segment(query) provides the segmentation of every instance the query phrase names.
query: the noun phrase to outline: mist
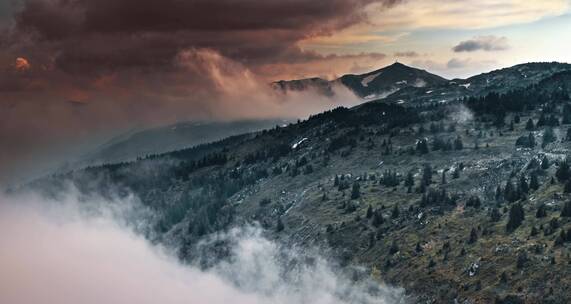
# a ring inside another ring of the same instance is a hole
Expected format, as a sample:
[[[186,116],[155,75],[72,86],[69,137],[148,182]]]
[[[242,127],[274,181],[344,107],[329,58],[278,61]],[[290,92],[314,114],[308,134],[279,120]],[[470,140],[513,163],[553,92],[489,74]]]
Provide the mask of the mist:
[[[273,89],[268,80],[257,74],[245,65],[224,56],[215,50],[191,48],[179,51],[169,64],[170,68],[160,73],[145,73],[136,69],[124,70],[85,86],[81,99],[48,90],[42,95],[22,93],[10,98],[11,102],[0,104],[0,144],[5,148],[0,151],[0,183],[13,183],[49,172],[67,160],[73,159],[95,149],[109,139],[130,130],[145,129],[190,121],[217,122],[260,119],[292,119],[303,118],[339,106],[354,106],[363,101],[341,84],[333,87],[335,97],[326,97],[314,90],[284,94]],[[44,78],[47,87],[57,87],[61,83],[69,83],[73,80],[52,75]]]
[[[87,199],[72,191],[56,200],[43,198],[38,195],[0,196],[0,303],[25,303],[208,303],[212,304],[223,303],[251,304],[262,303],[320,303],[324,304],[351,303],[402,303],[402,289],[386,287],[371,281],[356,283],[343,277],[322,257],[314,255],[310,257],[295,249],[284,250],[279,244],[263,237],[262,231],[254,226],[238,228],[210,237],[199,245],[207,248],[208,243],[223,241],[229,245],[230,258],[214,263],[207,270],[179,261],[171,248],[151,243],[143,236],[148,214],[144,208],[139,206],[135,197],[111,201],[95,198]],[[212,253],[205,250],[203,259],[212,259]]]

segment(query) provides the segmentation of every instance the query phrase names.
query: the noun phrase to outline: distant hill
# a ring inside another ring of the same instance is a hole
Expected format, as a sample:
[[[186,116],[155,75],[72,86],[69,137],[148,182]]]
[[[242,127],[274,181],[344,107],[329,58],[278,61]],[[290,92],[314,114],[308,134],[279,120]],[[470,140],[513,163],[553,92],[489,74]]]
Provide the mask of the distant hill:
[[[217,141],[224,138],[235,135],[257,131],[288,123],[288,121],[283,119],[277,120],[249,120],[229,122],[211,122],[207,123],[191,122],[186,122],[124,134],[114,138],[96,150],[88,154],[81,158],[80,163],[82,166],[109,163],[113,163],[134,160],[138,157],[178,150],[206,143]]]

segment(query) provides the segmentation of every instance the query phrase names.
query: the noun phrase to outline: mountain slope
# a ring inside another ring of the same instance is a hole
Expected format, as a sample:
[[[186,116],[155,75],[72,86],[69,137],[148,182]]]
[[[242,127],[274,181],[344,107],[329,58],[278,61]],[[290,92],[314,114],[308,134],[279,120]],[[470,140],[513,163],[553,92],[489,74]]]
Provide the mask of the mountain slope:
[[[138,157],[142,157],[154,154],[158,154],[190,147],[219,140],[231,136],[251,132],[274,127],[288,122],[285,120],[278,119],[274,120],[250,120],[221,123],[217,123],[213,122],[209,123],[187,122],[135,132],[119,136],[113,139],[95,151],[83,157],[80,162],[82,166],[106,163],[114,163],[134,160]]]
[[[55,192],[70,179],[83,191],[113,195],[134,193],[156,213],[155,240],[177,248],[182,259],[193,260],[197,244],[207,235],[233,226],[256,222],[264,228],[268,237],[291,246],[315,246],[332,255],[342,267],[355,266],[355,280],[364,277],[405,288],[415,303],[569,303],[571,230],[571,169],[565,160],[571,153],[571,98],[558,90],[563,86],[571,87],[567,73],[561,72],[547,77],[536,84],[504,94],[491,93],[442,103],[420,102],[412,97],[403,104],[375,101],[351,109],[341,108],[319,114],[297,124],[235,137],[207,145],[153,156],[130,163],[100,166],[37,181],[34,185]],[[211,255],[225,256],[224,244],[216,244]],[[454,90],[460,86],[449,83],[440,90]],[[99,180],[103,183],[95,188],[93,180]]]

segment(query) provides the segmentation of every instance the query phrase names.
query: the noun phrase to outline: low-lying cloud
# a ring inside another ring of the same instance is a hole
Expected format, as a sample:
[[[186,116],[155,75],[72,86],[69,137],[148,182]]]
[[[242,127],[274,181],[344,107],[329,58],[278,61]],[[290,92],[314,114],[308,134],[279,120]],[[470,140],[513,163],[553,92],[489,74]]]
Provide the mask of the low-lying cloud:
[[[167,248],[151,244],[137,233],[125,216],[115,210],[132,210],[132,208],[116,208],[111,212],[99,207],[92,207],[88,213],[84,206],[106,206],[110,202],[85,200],[69,194],[63,201],[48,200],[35,195],[16,197],[0,196],[0,302],[13,304],[44,303],[113,303],[211,303],[261,304],[266,303],[316,303],[320,304],[363,303],[401,303],[403,291],[376,285],[359,285],[340,276],[320,256],[305,260],[298,252],[292,250],[284,252],[279,245],[264,238],[256,228],[237,229],[216,237],[231,242],[231,259],[216,264],[207,271],[180,263]],[[133,203],[117,201],[112,206],[125,206]],[[288,260],[288,265],[279,264]]]
[[[472,39],[460,42],[460,43],[452,48],[453,51],[458,53],[463,52],[486,51],[503,51],[509,49],[509,45],[507,37],[499,37],[490,35],[488,36],[479,36]]]

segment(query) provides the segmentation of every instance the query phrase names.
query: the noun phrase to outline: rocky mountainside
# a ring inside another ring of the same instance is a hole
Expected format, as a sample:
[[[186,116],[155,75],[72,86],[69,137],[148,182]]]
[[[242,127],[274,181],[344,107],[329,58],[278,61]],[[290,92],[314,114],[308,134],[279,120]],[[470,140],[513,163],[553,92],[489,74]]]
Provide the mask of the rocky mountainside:
[[[287,244],[322,248],[343,266],[355,266],[355,281],[365,277],[405,288],[412,303],[565,303],[571,302],[571,171],[568,158],[571,152],[571,78],[566,64],[548,63],[522,65],[461,80],[443,81],[420,88],[406,87],[387,98],[368,102],[351,109],[339,108],[313,116],[296,124],[232,137],[213,143],[173,152],[154,155],[137,161],[99,166],[38,180],[31,185],[54,195],[70,180],[84,193],[96,193],[110,196],[135,194],[156,213],[153,240],[177,248],[182,259],[193,260],[198,242],[206,235],[247,223],[257,222],[264,228],[268,237]],[[224,244],[216,244],[211,253],[221,258],[225,256]]]

